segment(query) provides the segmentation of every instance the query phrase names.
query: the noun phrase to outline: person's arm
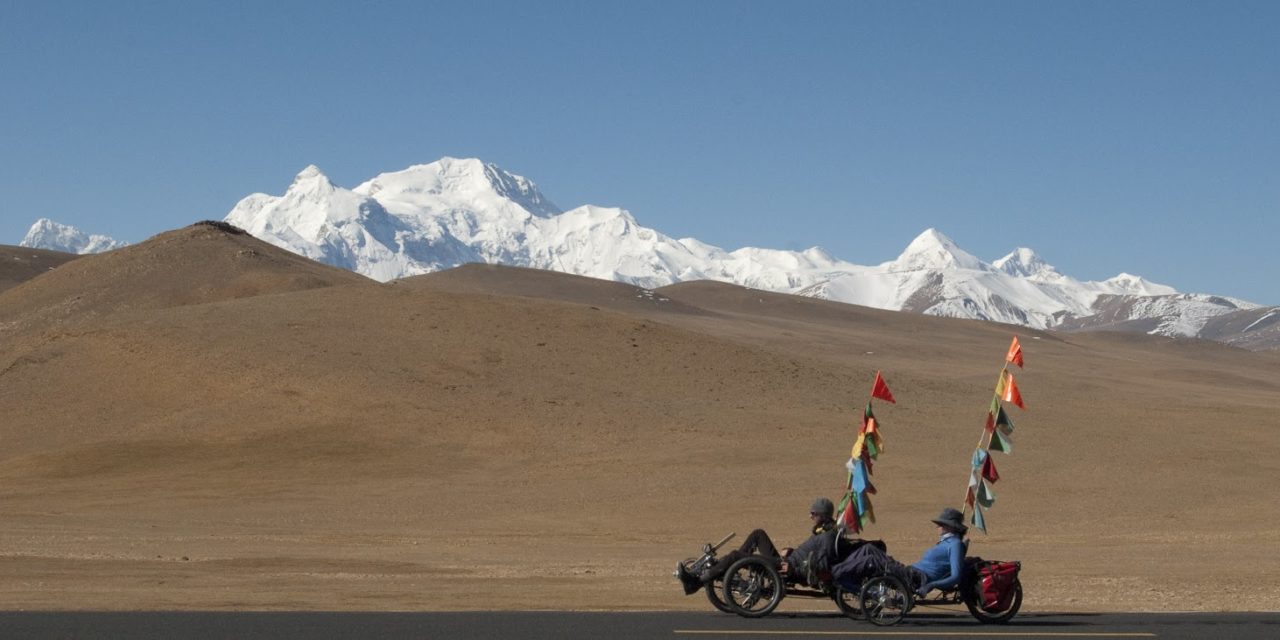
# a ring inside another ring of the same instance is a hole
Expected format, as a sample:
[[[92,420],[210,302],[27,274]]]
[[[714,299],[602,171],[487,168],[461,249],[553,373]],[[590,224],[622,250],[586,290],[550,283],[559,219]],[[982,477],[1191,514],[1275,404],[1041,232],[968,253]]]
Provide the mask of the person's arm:
[[[949,589],[955,587],[959,582],[961,575],[963,564],[965,546],[962,540],[956,538],[949,547],[949,574],[936,580],[927,583],[921,587],[918,593],[923,596],[933,589]]]

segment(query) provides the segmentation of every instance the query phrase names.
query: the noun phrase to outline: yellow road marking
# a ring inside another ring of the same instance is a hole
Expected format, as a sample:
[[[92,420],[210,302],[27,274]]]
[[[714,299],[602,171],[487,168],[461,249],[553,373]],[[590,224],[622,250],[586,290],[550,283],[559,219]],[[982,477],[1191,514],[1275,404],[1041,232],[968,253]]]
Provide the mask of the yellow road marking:
[[[911,636],[969,637],[1065,637],[1100,638],[1156,637],[1156,633],[1144,632],[987,632],[936,631],[932,632],[922,631],[786,631],[776,630],[772,631],[758,630],[677,630],[673,633],[687,635],[768,635],[772,636],[793,635],[827,636],[878,637]]]

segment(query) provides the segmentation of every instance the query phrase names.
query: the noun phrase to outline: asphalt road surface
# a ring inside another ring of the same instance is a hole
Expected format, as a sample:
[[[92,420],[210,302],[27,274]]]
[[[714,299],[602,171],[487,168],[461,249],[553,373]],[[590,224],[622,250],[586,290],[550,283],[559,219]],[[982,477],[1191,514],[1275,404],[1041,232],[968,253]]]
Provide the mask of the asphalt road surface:
[[[210,612],[0,612],[0,638],[77,639],[115,638],[200,640],[205,639],[404,639],[503,638],[539,640],[584,639],[754,640],[766,638],[805,639],[853,638],[932,639],[941,638],[1084,639],[1125,638],[1272,640],[1280,637],[1280,613],[1088,614],[1052,613],[1021,613],[1007,625],[981,625],[965,614],[913,612],[898,626],[881,628],[828,613],[778,613],[755,620],[711,612],[457,612],[439,613]]]

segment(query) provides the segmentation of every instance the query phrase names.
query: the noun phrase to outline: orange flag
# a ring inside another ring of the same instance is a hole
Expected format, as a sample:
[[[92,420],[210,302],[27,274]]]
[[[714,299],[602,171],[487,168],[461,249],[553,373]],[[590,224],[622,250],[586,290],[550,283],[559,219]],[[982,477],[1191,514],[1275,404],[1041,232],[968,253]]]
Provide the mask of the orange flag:
[[[872,398],[881,399],[891,403],[897,404],[878,370],[871,393]]]
[[[1006,361],[1010,363],[1016,364],[1019,368],[1023,368],[1024,364],[1023,356],[1020,344],[1016,335],[1014,336],[1006,356]]]
[[[1011,403],[1024,410],[1026,409],[1012,373],[1006,371],[1007,383],[1002,379],[1001,399]]]

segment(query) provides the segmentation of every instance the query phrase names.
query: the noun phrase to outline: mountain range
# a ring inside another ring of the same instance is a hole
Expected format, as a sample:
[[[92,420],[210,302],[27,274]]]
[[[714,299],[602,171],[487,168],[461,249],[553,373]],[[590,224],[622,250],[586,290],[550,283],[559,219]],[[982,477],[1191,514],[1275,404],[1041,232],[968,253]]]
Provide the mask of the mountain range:
[[[936,543],[927,521],[961,496],[1012,332],[1022,340],[1025,367],[1013,369],[1024,407],[1005,405],[1017,445],[999,453],[999,496],[982,532],[971,530],[972,555],[1020,560],[1035,571],[1035,599],[1088,611],[1276,611],[1280,596],[1273,560],[1280,513],[1270,492],[1280,451],[1274,428],[1280,397],[1280,351],[1248,351],[1211,342],[1112,332],[1064,333],[865,307],[699,279],[654,289],[540,269],[473,264],[384,283],[277,248],[223,221],[206,221],[161,233],[117,250],[87,256],[0,246],[0,314],[0,551],[7,555],[0,581],[10,607],[32,610],[207,610],[708,610],[705,598],[683,596],[671,565],[731,531],[774,530],[794,541],[813,495],[840,498],[848,484],[846,463],[877,372],[882,371],[897,403],[876,402],[877,426],[889,443],[876,462],[873,536],[910,558]],[[754,482],[746,499],[721,499],[724,489],[772,469],[787,469],[786,482]]]
[[[88,234],[72,226],[59,223],[47,218],[41,218],[34,223],[18,246],[57,251],[74,254],[86,254],[103,252],[126,246],[127,243],[121,242],[104,235]]]
[[[750,247],[729,251],[689,238],[675,239],[639,224],[626,209],[584,205],[564,212],[547,199],[531,180],[477,159],[445,159],[379,175],[349,190],[336,185],[315,165],[303,169],[281,196],[256,193],[243,198],[224,219],[266,242],[320,262],[354,271],[384,282],[477,262],[550,270],[623,282],[650,289],[681,282],[708,280],[883,309],[1010,323],[1040,329],[1137,331],[1161,336],[1206,338],[1257,350],[1280,347],[1280,309],[1222,296],[1183,292],[1124,273],[1103,281],[1080,281],[1061,273],[1030,249],[1020,247],[989,263],[966,252],[936,228],[923,231],[896,259],[869,267],[839,259],[816,247],[799,252]],[[42,219],[35,224],[21,245],[81,253],[115,248],[120,243]]]

